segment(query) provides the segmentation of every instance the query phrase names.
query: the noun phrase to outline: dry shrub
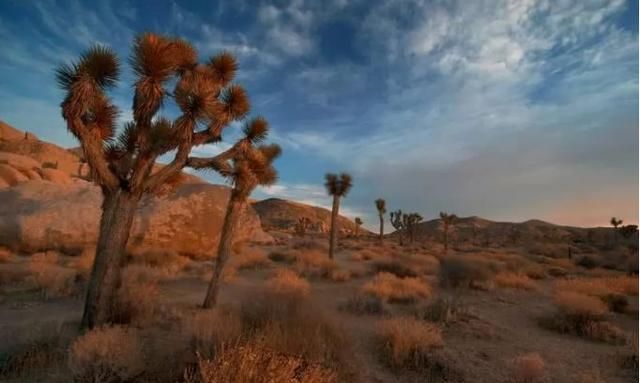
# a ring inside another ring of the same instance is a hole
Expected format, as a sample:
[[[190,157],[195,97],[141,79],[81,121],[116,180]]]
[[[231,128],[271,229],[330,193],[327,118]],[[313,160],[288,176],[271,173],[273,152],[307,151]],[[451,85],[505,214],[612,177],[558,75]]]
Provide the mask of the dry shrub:
[[[637,295],[638,287],[637,278],[626,276],[620,276],[618,277],[579,278],[557,281],[554,288],[558,291],[564,291],[573,292],[590,296],[597,297],[607,304],[610,310],[616,312],[626,312],[629,305],[626,295]]]
[[[375,273],[385,272],[390,273],[396,276],[401,278],[410,277],[416,277],[417,273],[412,269],[408,267],[397,261],[377,261],[372,264],[372,268]]]
[[[56,265],[58,257],[57,255],[50,256],[45,253],[39,253],[33,255],[28,262],[28,269],[31,278],[35,286],[42,294],[43,298],[47,299],[52,298],[70,296],[77,293],[76,284],[76,271]]]
[[[278,269],[272,277],[267,280],[266,285],[267,291],[276,294],[283,294],[303,297],[308,295],[311,287],[308,281],[297,275],[294,271],[287,269]]]
[[[143,346],[138,334],[134,329],[118,326],[113,327],[103,327],[92,330],[77,339],[72,345],[69,351],[68,365],[75,382],[126,382],[133,381],[144,372],[145,366]]]
[[[441,331],[436,325],[408,317],[395,318],[382,320],[377,327],[376,333],[379,345],[380,358],[383,363],[395,370],[428,371],[434,368],[434,351],[443,347],[444,343],[442,338]]]
[[[522,268],[522,272],[530,278],[536,280],[540,280],[546,278],[546,273],[545,269],[542,265],[535,263],[531,262]]]
[[[575,379],[575,383],[606,383],[606,382],[601,376],[599,372],[600,371],[591,371],[587,372],[584,372],[577,375]]]
[[[11,262],[13,258],[13,254],[10,250],[0,247],[0,263],[7,263]]]
[[[510,272],[501,272],[494,277],[494,281],[498,286],[508,288],[521,289],[528,290],[532,290],[536,289],[536,284],[527,275],[518,273]]]
[[[537,353],[528,353],[517,357],[511,361],[511,376],[510,383],[533,383],[542,382],[545,378],[545,363],[541,356]]]
[[[133,264],[144,265],[151,267],[160,271],[164,274],[164,277],[173,277],[185,269],[192,261],[188,258],[180,255],[174,251],[161,249],[144,249],[137,252],[130,257]]]
[[[428,305],[417,308],[415,315],[420,319],[441,324],[446,326],[447,325],[453,323],[462,318],[468,316],[468,310],[457,300],[449,298],[438,297],[438,298],[428,304]]]
[[[317,251],[322,253],[327,254],[328,250],[328,246],[323,242],[319,242],[312,240],[301,240],[299,241],[295,241],[292,246],[293,249],[298,250],[309,251],[307,250]]]
[[[587,269],[593,269],[602,265],[602,261],[601,258],[595,255],[584,255],[580,257],[579,257],[577,261],[576,260],[576,265],[583,267]]]
[[[350,297],[344,303],[339,306],[340,309],[357,315],[381,315],[387,312],[384,301],[376,296],[359,294],[355,294]]]
[[[337,374],[332,370],[315,363],[310,363],[303,358],[279,353],[267,347],[260,340],[239,345],[232,345],[221,350],[215,359],[206,360],[198,356],[197,370],[185,372],[185,383],[261,383],[284,382],[327,383],[338,382]]]
[[[269,252],[268,257],[271,261],[279,263],[292,264],[296,259],[296,253],[290,251],[286,251],[276,250],[276,251]]]
[[[570,291],[561,291],[556,294],[555,300],[555,304],[558,309],[557,315],[548,322],[547,326],[564,333],[569,333],[595,340],[616,343],[621,341],[625,335],[619,328],[605,320],[607,311],[607,306],[600,299],[586,295]]]
[[[329,278],[332,272],[337,269],[337,264],[332,260],[328,258],[327,254],[316,250],[308,250],[297,255],[294,267],[295,270],[302,275],[309,277],[318,277]]]
[[[93,265],[95,257],[95,248],[86,248],[82,250],[79,256],[75,257],[70,263],[71,267],[76,269],[77,273],[82,279],[87,280],[89,277],[92,270]]]
[[[386,302],[395,303],[410,303],[422,298],[428,298],[431,294],[431,287],[425,282],[418,278],[399,278],[389,273],[383,272],[378,274],[370,281],[365,284],[362,288],[363,294],[374,296]]]
[[[255,247],[245,249],[241,252],[237,254],[234,254],[229,263],[229,266],[238,269],[236,270],[251,269],[258,269],[268,267],[271,265],[271,262],[264,251],[260,249]]]
[[[329,279],[335,282],[345,282],[349,280],[352,276],[352,272],[347,270],[335,269],[329,273],[328,279]]]
[[[441,284],[446,287],[481,287],[484,283],[488,282],[497,271],[498,265],[494,262],[478,257],[466,255],[451,255],[443,258],[440,263],[440,271],[439,276]]]
[[[213,357],[219,349],[226,345],[238,343],[242,337],[243,326],[236,313],[230,310],[223,308],[218,308],[211,310],[198,310],[183,317],[181,321],[181,325],[180,329],[183,337],[187,342],[189,346],[189,350],[192,355],[196,353],[206,358]]]
[[[122,281],[117,293],[117,297],[115,306],[112,313],[114,323],[142,325],[149,322],[153,317],[158,305],[158,290],[157,283],[159,279],[158,270],[152,268],[148,266],[138,265],[129,265],[123,271]]]

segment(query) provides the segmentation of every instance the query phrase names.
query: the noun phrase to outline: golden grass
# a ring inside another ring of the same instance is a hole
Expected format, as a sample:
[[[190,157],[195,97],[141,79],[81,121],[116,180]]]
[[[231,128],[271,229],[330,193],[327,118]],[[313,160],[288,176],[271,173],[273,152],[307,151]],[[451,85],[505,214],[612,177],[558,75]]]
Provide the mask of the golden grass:
[[[278,269],[271,278],[268,279],[265,286],[267,291],[271,293],[299,296],[303,297],[309,294],[311,287],[308,281],[291,270],[287,269]]]
[[[410,317],[401,317],[383,320],[377,325],[376,334],[380,343],[380,356],[383,362],[393,368],[419,370],[429,363],[430,354],[436,349],[443,347],[444,344],[440,328],[433,324],[415,319]]]
[[[401,278],[389,273],[383,272],[378,274],[370,281],[365,284],[362,288],[362,293],[376,297],[384,301],[394,303],[408,303],[413,302],[421,298],[427,298],[431,296],[431,288],[426,282],[418,278]]]
[[[569,291],[602,298],[611,294],[638,295],[638,278],[631,276],[619,276],[617,277],[578,278],[572,279],[568,279],[556,281],[554,286],[557,291]]]
[[[527,354],[521,355],[515,358],[511,362],[511,370],[510,383],[532,383],[543,382],[546,376],[544,359],[537,353],[529,353]]]
[[[229,262],[229,266],[234,268],[238,270],[251,269],[258,269],[262,268],[269,267],[272,263],[265,252],[259,248],[253,247],[249,247],[244,249],[240,252],[232,256]]]
[[[321,252],[317,250],[305,250],[307,251],[302,251],[296,256],[296,260],[293,266],[296,271],[300,274],[309,277],[318,277],[329,278],[332,272],[337,269],[337,265],[334,260],[329,259],[327,253]]]
[[[557,293],[554,299],[555,304],[564,315],[583,318],[589,320],[594,320],[601,319],[607,312],[607,306],[600,300],[596,298],[576,292],[570,291],[562,291]]]
[[[27,268],[31,278],[35,286],[42,294],[45,299],[68,296],[72,295],[76,293],[75,283],[76,271],[56,265],[58,258],[57,254],[38,253],[31,256],[28,262]]]
[[[75,382],[85,382],[132,381],[142,373],[145,367],[143,346],[136,331],[129,328],[117,326],[115,327],[104,327],[95,329],[86,333],[74,342],[69,351],[68,365]]]
[[[152,267],[140,265],[129,265],[123,271],[121,285],[117,292],[117,301],[112,313],[113,319],[116,323],[129,323],[139,325],[148,324],[153,318],[158,306],[158,289],[157,282],[164,273]]]
[[[530,290],[535,290],[537,287],[534,281],[532,280],[525,274],[510,272],[502,272],[497,274],[494,278],[494,282],[500,287],[517,289]]]
[[[132,263],[138,265],[144,265],[153,268],[162,273],[163,278],[170,278],[174,277],[186,268],[192,262],[189,258],[182,256],[171,250],[155,249],[138,249],[132,256]],[[158,275],[162,275],[159,272]]]

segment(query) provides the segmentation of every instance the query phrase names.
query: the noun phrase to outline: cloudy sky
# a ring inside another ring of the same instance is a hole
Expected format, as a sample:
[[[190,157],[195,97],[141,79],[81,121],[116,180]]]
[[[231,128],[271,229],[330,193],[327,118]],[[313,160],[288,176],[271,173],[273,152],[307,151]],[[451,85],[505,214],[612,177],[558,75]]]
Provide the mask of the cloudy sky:
[[[272,139],[284,147],[284,155],[277,163],[282,178],[277,186],[257,191],[253,197],[277,196],[328,206],[330,202],[322,186],[324,172],[351,171],[356,185],[344,203],[344,212],[373,224],[375,198],[385,197],[389,208],[417,211],[431,219],[441,210],[499,220],[520,221],[533,218],[580,226],[605,225],[613,214],[631,222],[638,222],[638,0],[383,1],[355,0],[269,2],[245,1],[214,2],[142,1],[33,1],[5,0],[0,2],[0,119],[64,146],[78,145],[66,131],[58,108],[62,95],[55,85],[53,70],[57,64],[73,59],[94,42],[109,45],[126,61],[133,36],[144,30],[181,36],[193,42],[204,59],[224,49],[236,53],[241,66],[237,81],[249,89],[254,115],[264,115],[273,125]],[[113,97],[122,109],[122,121],[130,119],[131,75],[128,67]],[[198,148],[198,154],[213,153],[220,148]],[[226,136],[228,142],[238,133],[233,127]]]

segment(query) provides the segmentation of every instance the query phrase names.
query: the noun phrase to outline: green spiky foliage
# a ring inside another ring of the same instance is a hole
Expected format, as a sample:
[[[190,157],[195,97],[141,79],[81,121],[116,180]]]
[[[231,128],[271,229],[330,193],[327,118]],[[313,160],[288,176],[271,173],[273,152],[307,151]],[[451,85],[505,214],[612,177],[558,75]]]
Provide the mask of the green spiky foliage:
[[[379,220],[379,240],[381,244],[383,242],[384,228],[384,215],[386,212],[386,202],[385,200],[380,198],[375,200],[375,205],[378,212]]]
[[[325,186],[329,195],[333,197],[330,234],[329,243],[329,258],[333,259],[337,242],[338,233],[337,220],[339,212],[340,200],[346,196],[352,187],[352,177],[346,173],[342,173],[339,175],[331,173],[327,173],[325,176]]]
[[[458,217],[454,214],[450,214],[445,212],[440,212],[440,218],[443,228],[443,238],[444,252],[446,255],[448,251],[449,239],[449,230],[455,223]]]
[[[363,222],[361,218],[360,217],[356,217],[354,221],[355,225],[355,236],[358,237],[360,228],[363,224]]]
[[[226,171],[222,163],[242,153],[265,136],[264,121],[256,124],[237,142],[217,156],[205,158],[191,157],[191,150],[196,146],[221,141],[223,131],[234,121],[243,119],[249,111],[249,100],[243,88],[232,83],[237,69],[236,59],[228,53],[221,53],[204,62],[198,62],[198,53],[187,41],[152,33],[144,33],[135,38],[129,60],[134,75],[132,111],[133,119],[118,130],[117,119],[120,114],[108,94],[118,83],[121,64],[117,56],[110,48],[94,46],[81,55],[77,61],[59,66],[56,72],[57,83],[65,93],[61,108],[68,129],[79,141],[93,181],[100,186],[104,196],[96,256],[86,299],[82,325],[91,328],[111,321],[111,310],[120,281],[120,267],[136,208],[143,195],[154,192],[164,184],[175,178],[185,166]],[[170,101],[174,101],[180,113],[173,121],[159,115],[160,107]],[[152,172],[157,157],[173,152],[171,161],[157,172]],[[238,159],[238,164],[233,166],[233,171],[242,172],[243,162]]]

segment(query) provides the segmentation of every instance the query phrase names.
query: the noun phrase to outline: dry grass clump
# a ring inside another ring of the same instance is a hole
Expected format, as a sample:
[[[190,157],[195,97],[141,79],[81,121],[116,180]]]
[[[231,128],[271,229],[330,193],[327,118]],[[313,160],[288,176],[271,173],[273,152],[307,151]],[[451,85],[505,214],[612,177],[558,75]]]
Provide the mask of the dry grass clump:
[[[192,355],[196,353],[206,358],[212,357],[216,355],[217,351],[226,345],[237,343],[240,341],[243,335],[243,325],[236,312],[223,308],[218,308],[211,310],[198,310],[182,317],[181,320],[180,330],[182,337],[187,340],[189,351]]]
[[[131,256],[131,260],[133,264],[144,265],[148,266],[162,272],[165,277],[173,277],[187,267],[192,261],[188,258],[180,255],[174,251],[161,249],[144,249]]]
[[[157,283],[159,279],[158,270],[152,268],[148,266],[138,265],[131,265],[124,268],[121,284],[117,292],[116,304],[112,313],[113,320],[115,323],[140,325],[147,324],[152,320],[155,312],[158,307],[158,288]]]
[[[382,320],[379,324],[376,331],[379,345],[380,358],[383,363],[395,370],[428,371],[434,368],[434,351],[443,347],[444,344],[441,331],[436,325],[409,317],[400,317]]]
[[[629,276],[619,276],[617,277],[579,278],[562,280],[555,282],[555,289],[558,291],[565,291],[578,293],[599,298],[608,305],[610,310],[616,312],[626,312],[629,305],[627,295],[638,295],[638,283],[637,278]]]
[[[302,240],[298,241],[293,241],[292,248],[296,250],[307,251],[311,250],[313,251],[317,251],[321,253],[327,254],[328,250],[328,247],[325,242],[320,242],[312,240]]]
[[[457,300],[449,298],[438,297],[438,298],[428,304],[428,305],[417,308],[415,314],[418,318],[426,321],[438,323],[445,326],[455,322],[468,316],[468,310]]]
[[[410,277],[416,277],[418,274],[411,268],[407,266],[396,260],[392,261],[378,261],[374,262],[371,266],[375,273],[385,272],[390,273],[396,276],[401,278]]]
[[[238,270],[253,269],[259,269],[269,267],[272,263],[265,252],[262,250],[254,247],[250,247],[232,256],[229,262],[229,266],[234,268]]]
[[[133,381],[144,372],[145,368],[143,345],[136,331],[125,327],[117,326],[113,327],[103,327],[92,330],[77,339],[72,345],[69,351],[68,366],[73,376],[75,382],[122,382]]]
[[[532,290],[536,289],[536,285],[534,281],[530,279],[527,275],[519,273],[509,272],[502,272],[497,274],[494,278],[495,284],[501,287],[517,289]]]
[[[624,339],[624,333],[619,328],[605,320],[608,309],[606,305],[600,299],[579,293],[568,291],[561,291],[556,294],[554,302],[558,310],[557,315],[545,324],[556,331],[573,334],[594,340],[617,343]]]
[[[10,263],[14,256],[12,252],[10,250],[0,247],[0,263]]]
[[[328,258],[326,253],[320,252],[316,250],[310,250],[308,251],[304,251],[297,255],[296,260],[293,267],[298,273],[307,277],[315,277],[330,278],[333,271],[337,269],[337,264],[332,260]]]
[[[479,257],[466,255],[451,255],[443,258],[440,263],[440,271],[439,276],[441,284],[446,287],[464,287],[481,288],[484,284],[490,280],[497,271],[498,267],[496,263]]]
[[[220,350],[216,358],[207,360],[198,356],[197,369],[185,373],[185,383],[260,383],[283,382],[326,383],[338,382],[338,377],[335,371],[316,363],[310,363],[303,358],[279,353],[268,347],[259,341],[233,345]]]
[[[575,383],[606,383],[606,382],[601,376],[599,372],[600,371],[591,371],[587,372],[584,372],[577,375],[575,379]]]
[[[288,269],[278,269],[272,277],[267,280],[266,285],[266,291],[276,294],[283,294],[303,297],[308,295],[311,287],[308,281],[297,274],[293,271]]]
[[[75,269],[80,277],[85,280],[89,278],[93,265],[95,257],[95,248],[90,247],[82,250],[83,251],[68,264]]]
[[[273,251],[268,254],[268,258],[273,262],[289,264],[291,264],[296,261],[297,256],[298,255],[294,252],[283,250],[275,250],[277,251]]]
[[[78,293],[75,282],[77,273],[73,270],[56,265],[58,258],[57,254],[38,253],[33,255],[29,260],[27,268],[31,279],[36,287],[41,293],[44,299],[69,296]]]
[[[431,294],[431,287],[425,282],[418,278],[399,278],[391,273],[383,272],[378,274],[370,281],[365,284],[362,288],[363,294],[374,296],[386,302],[395,303],[410,303],[422,298],[428,298]]]
[[[385,306],[385,302],[377,296],[358,294],[354,294],[347,299],[344,303],[339,306],[340,309],[357,315],[382,315],[388,312]]]
[[[544,359],[537,353],[528,353],[517,357],[511,361],[511,372],[510,383],[534,383],[543,382],[546,376]]]

